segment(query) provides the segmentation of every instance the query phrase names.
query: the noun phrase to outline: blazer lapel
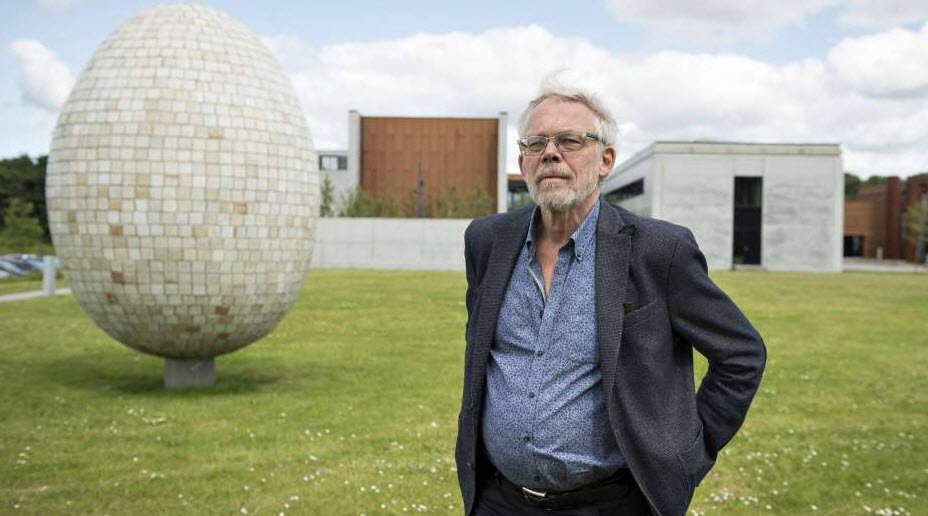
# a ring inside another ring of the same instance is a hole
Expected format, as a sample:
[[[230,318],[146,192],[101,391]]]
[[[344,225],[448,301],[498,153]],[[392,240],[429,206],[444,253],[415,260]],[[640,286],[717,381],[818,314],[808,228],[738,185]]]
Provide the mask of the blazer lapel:
[[[631,236],[622,230],[625,224],[616,208],[603,200],[598,221],[597,230],[595,273],[595,299],[597,338],[603,386],[607,399],[607,407],[612,405],[617,366],[622,336],[624,315],[622,308],[627,285],[631,240]]]
[[[486,365],[489,353],[494,337],[503,298],[520,251],[524,243],[531,218],[535,210],[527,210],[526,216],[513,218],[509,220],[502,220],[496,232],[480,294],[479,305],[472,358],[474,366],[471,370],[470,380],[475,396],[470,400],[472,408],[482,397],[485,383]]]

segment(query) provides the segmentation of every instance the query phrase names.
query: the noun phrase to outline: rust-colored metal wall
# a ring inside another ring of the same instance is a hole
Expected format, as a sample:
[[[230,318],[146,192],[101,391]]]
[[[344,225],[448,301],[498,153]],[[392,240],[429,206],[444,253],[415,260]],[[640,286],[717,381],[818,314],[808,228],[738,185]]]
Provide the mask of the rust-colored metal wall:
[[[497,170],[498,120],[494,118],[414,118],[392,117],[360,117],[360,186],[374,197],[395,199],[400,202],[408,201],[416,190],[420,165],[424,179],[425,196],[432,198],[445,195],[453,184],[459,195],[466,195],[477,187],[483,188],[496,206],[497,188]]]

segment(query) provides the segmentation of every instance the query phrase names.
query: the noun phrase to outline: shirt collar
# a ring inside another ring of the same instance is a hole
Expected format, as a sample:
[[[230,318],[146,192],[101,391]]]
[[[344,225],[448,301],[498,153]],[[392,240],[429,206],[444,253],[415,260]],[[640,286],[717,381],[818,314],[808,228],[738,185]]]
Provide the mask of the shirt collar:
[[[596,202],[590,210],[585,218],[571,236],[568,243],[572,244],[572,248],[574,256],[577,260],[582,260],[593,248],[600,207],[600,201],[598,198]],[[531,252],[534,241],[534,227],[540,215],[540,208],[536,205],[532,213],[528,230],[524,245],[530,252],[531,260],[534,260],[534,253]]]

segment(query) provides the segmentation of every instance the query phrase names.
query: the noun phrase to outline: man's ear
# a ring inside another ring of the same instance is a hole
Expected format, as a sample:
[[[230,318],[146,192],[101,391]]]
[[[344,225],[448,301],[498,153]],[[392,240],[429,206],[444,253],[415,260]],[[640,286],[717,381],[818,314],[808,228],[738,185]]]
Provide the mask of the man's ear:
[[[525,179],[525,174],[523,170],[523,156],[520,152],[517,158],[520,171],[520,173]]]
[[[616,154],[615,147],[609,146],[602,152],[599,174],[600,179],[606,178],[611,172],[615,164]]]

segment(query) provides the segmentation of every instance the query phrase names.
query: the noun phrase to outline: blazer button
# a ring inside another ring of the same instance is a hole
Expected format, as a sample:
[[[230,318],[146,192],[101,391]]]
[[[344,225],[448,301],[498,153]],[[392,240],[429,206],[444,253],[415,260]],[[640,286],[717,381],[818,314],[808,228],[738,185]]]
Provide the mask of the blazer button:
[[[474,467],[472,463],[470,462],[466,462],[466,464],[467,468],[473,471],[474,469]]]

